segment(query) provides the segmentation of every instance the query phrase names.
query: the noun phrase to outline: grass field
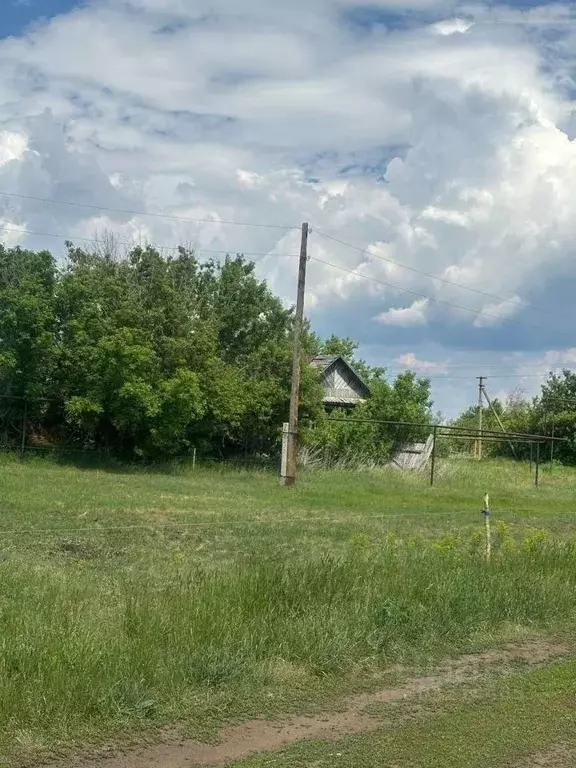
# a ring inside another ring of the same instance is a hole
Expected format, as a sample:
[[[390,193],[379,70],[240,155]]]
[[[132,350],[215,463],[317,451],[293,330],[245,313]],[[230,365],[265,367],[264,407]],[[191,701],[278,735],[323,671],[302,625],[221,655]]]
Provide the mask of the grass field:
[[[328,711],[345,695],[382,688],[410,669],[428,668],[445,658],[533,638],[568,642],[576,624],[576,471],[558,467],[543,471],[541,488],[533,487],[528,466],[504,463],[441,462],[437,486],[430,490],[425,477],[405,477],[393,472],[359,474],[334,472],[304,474],[295,490],[281,489],[274,474],[202,468],[151,469],[80,467],[45,459],[0,458],[0,765],[22,766],[115,742],[127,745],[170,738],[162,727],[178,724],[183,738],[214,739],[222,726],[248,718]],[[512,765],[517,754],[559,744],[569,752],[576,719],[576,668],[569,657],[537,669],[507,669],[506,675],[426,696],[413,703],[385,706],[376,715],[386,725],[333,742],[313,741],[232,764],[240,766],[329,766],[338,752],[344,765],[437,766]],[[494,557],[489,567],[484,563],[482,502],[489,490],[494,510]]]

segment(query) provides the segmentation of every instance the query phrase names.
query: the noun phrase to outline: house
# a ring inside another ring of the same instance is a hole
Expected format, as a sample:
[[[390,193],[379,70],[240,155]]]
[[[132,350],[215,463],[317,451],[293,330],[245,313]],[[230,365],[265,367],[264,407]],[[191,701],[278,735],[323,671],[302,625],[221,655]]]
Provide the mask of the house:
[[[350,365],[340,356],[319,355],[310,359],[310,365],[319,371],[324,392],[323,400],[326,410],[331,411],[338,408],[351,409],[367,400],[370,396],[370,391],[368,387]]]

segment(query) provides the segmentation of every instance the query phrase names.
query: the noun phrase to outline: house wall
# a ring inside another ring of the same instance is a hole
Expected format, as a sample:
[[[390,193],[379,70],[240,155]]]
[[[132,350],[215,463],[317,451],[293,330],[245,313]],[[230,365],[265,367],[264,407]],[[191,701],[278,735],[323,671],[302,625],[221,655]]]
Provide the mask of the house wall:
[[[328,369],[323,378],[323,385],[326,397],[338,397],[356,399],[364,399],[364,393],[358,385],[357,381],[351,371],[340,361]]]

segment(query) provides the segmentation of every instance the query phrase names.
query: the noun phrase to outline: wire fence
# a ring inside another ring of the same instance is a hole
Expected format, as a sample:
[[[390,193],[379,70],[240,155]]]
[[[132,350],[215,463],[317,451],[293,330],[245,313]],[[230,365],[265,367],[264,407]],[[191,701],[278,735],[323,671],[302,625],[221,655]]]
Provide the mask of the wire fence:
[[[88,462],[96,462],[144,465],[156,464],[171,465],[187,462],[194,468],[200,460],[204,465],[225,465],[232,469],[252,469],[275,470],[279,468],[280,457],[242,451],[229,455],[219,455],[212,452],[204,451],[199,446],[191,445],[187,453],[171,455],[161,460],[122,454],[122,450],[105,445],[92,443],[84,434],[79,434],[76,440],[70,440],[69,435],[61,440],[57,429],[54,434],[49,434],[37,426],[42,420],[41,416],[35,419],[34,415],[59,401],[47,398],[30,398],[8,395],[0,395],[0,452],[17,454],[21,457],[28,455],[44,455],[62,459],[82,459]]]
[[[518,458],[518,446],[528,446],[531,473],[536,486],[540,484],[542,463],[549,460],[553,466],[555,445],[567,442],[565,438],[549,435],[511,432],[405,421],[358,418],[347,416],[346,418],[328,417],[328,421],[343,424],[368,424],[386,428],[397,451],[410,451],[410,445],[416,435],[427,442],[429,450],[420,469],[427,469],[430,474],[430,485],[434,487],[437,477],[438,462],[444,457],[446,445],[461,444],[469,449],[472,445],[475,458],[480,459],[486,446],[507,444],[511,457]],[[57,401],[46,398],[30,398],[0,394],[0,451],[16,453],[20,455],[49,455],[63,460],[74,459],[90,462],[126,462],[126,457],[106,446],[90,444],[82,434],[77,441],[60,441],[37,431],[33,416]],[[176,464],[186,462],[195,467],[197,462],[209,465],[224,465],[233,469],[260,469],[274,471],[280,469],[280,456],[255,454],[246,451],[226,456],[204,453],[196,446],[192,446],[186,454],[171,456],[159,463]],[[130,463],[143,465],[150,464],[150,460],[130,456]]]
[[[548,435],[469,428],[446,425],[418,423],[403,421],[368,419],[351,417],[341,418],[331,417],[327,420],[345,425],[357,423],[383,426],[389,428],[392,434],[397,430],[397,434],[408,431],[415,435],[428,437],[429,453],[420,468],[424,469],[428,468],[430,473],[430,485],[435,486],[439,456],[442,441],[460,442],[474,445],[474,455],[477,460],[481,460],[484,446],[488,444],[506,444],[510,447],[513,458],[518,458],[516,447],[528,445],[530,449],[530,467],[536,487],[541,481],[541,468],[544,458],[543,447],[550,447],[551,464],[553,461],[553,449],[555,445],[567,442],[565,438]],[[410,452],[410,443],[415,441],[412,436],[412,440],[406,438],[395,445],[399,453],[406,451]]]

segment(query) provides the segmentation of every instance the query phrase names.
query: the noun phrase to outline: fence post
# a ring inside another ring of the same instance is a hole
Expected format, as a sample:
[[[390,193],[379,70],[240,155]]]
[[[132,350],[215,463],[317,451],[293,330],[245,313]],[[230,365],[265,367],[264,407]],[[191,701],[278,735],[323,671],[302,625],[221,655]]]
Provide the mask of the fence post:
[[[26,445],[27,426],[28,408],[28,403],[27,399],[24,399],[24,409],[22,427],[21,452],[21,456],[24,456]]]
[[[287,482],[288,460],[288,445],[290,430],[290,423],[284,423],[282,433],[282,442],[281,465],[281,482],[284,486]]]
[[[192,468],[193,472],[195,471],[196,467],[197,450],[195,446],[193,449]]]
[[[536,454],[535,477],[535,486],[538,487],[539,485],[539,480],[540,458],[540,445],[539,441],[536,445]]]
[[[438,428],[436,424],[433,429],[433,441],[431,459],[431,469],[430,486],[434,487],[435,477],[436,451],[437,435]]]
[[[555,444],[554,440],[555,434],[555,420],[553,417],[552,422],[552,432],[551,436],[552,436],[550,451],[550,472],[554,471],[553,470],[554,464],[554,452]]]
[[[486,494],[485,499],[485,503],[484,508],[482,513],[485,519],[485,550],[486,562],[490,564],[491,556],[491,531],[490,516],[491,512],[490,509],[489,496],[490,495]]]

